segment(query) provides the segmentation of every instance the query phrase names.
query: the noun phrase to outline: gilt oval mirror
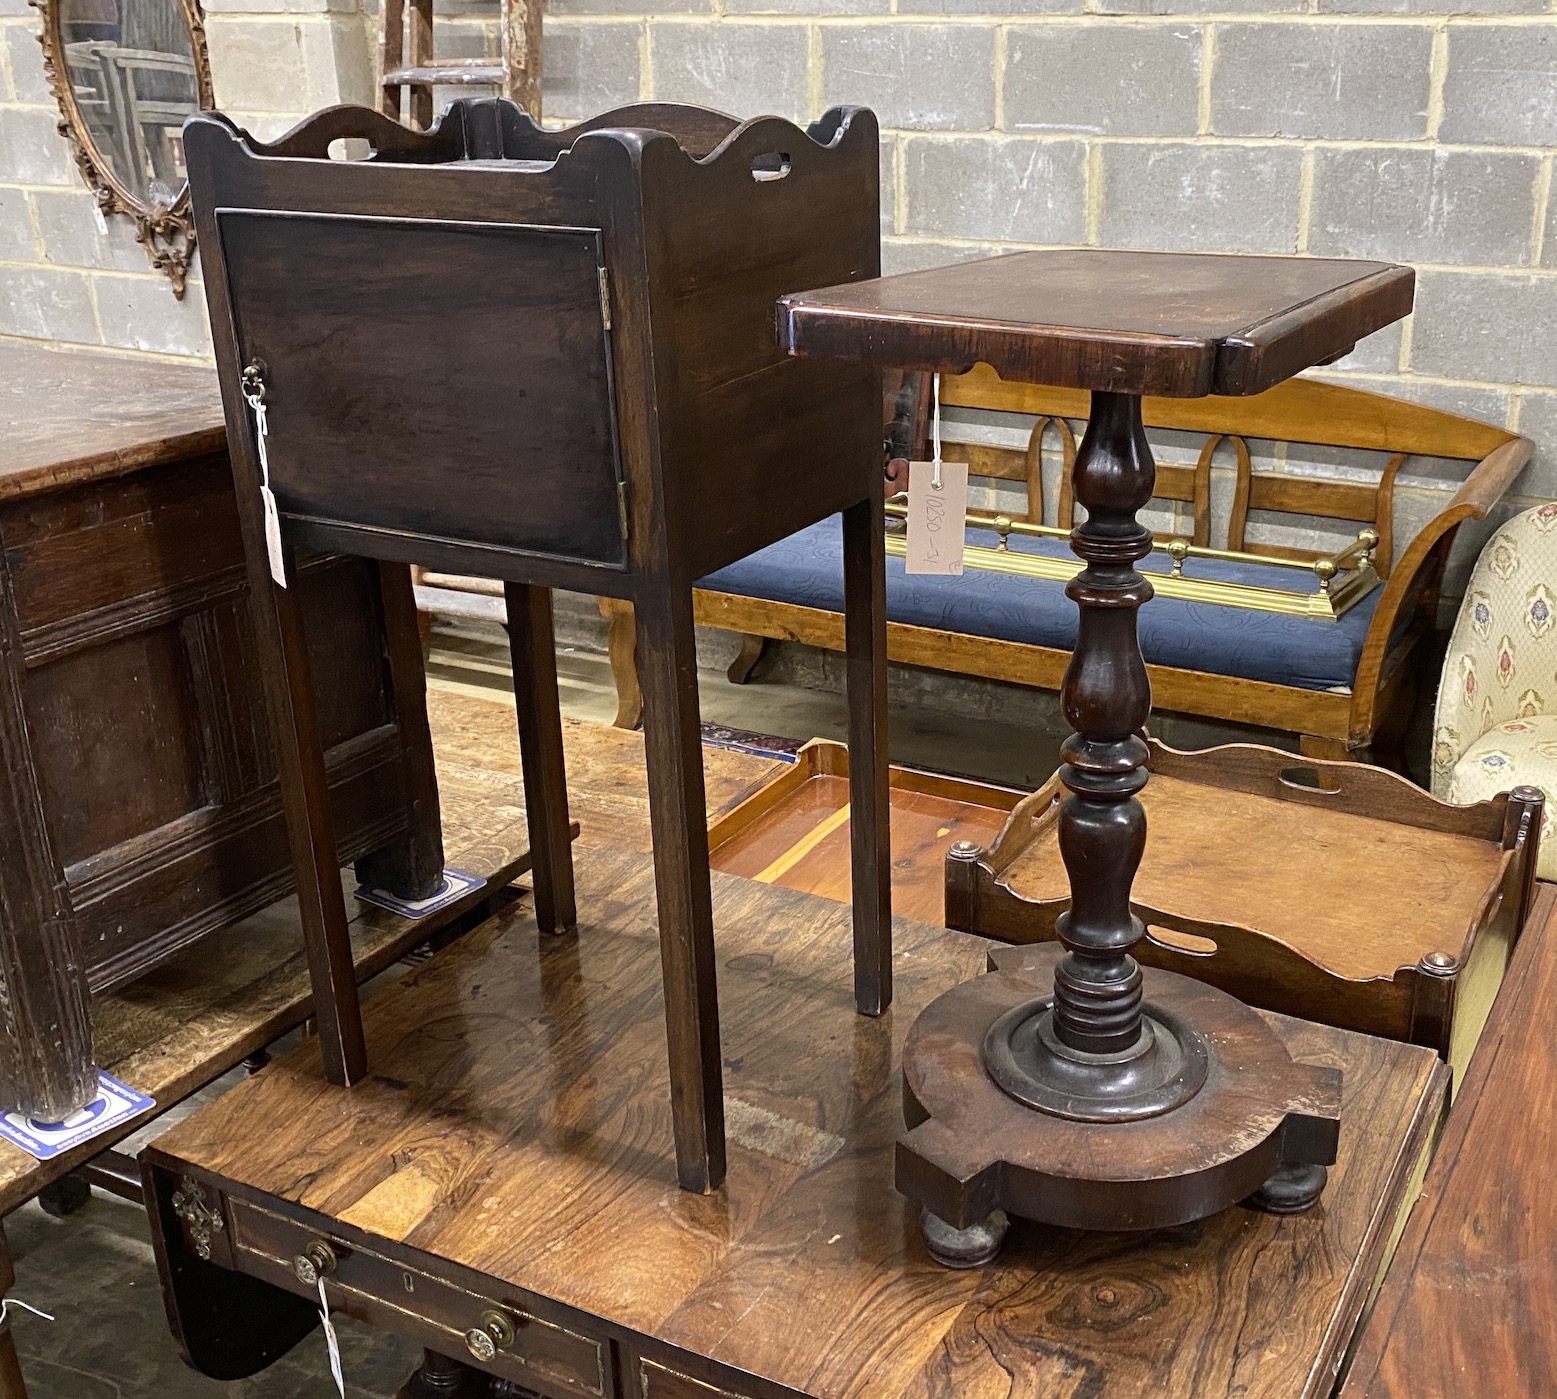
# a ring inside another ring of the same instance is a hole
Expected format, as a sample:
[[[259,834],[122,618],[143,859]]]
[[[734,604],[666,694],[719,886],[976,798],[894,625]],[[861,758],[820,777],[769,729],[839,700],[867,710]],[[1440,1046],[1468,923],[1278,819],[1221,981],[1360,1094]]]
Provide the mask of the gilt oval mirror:
[[[41,0],[45,68],[62,113],[61,128],[101,212],[129,215],[154,266],[169,275],[175,294],[181,297],[194,247],[182,143],[182,123],[191,112],[214,105],[200,0]]]

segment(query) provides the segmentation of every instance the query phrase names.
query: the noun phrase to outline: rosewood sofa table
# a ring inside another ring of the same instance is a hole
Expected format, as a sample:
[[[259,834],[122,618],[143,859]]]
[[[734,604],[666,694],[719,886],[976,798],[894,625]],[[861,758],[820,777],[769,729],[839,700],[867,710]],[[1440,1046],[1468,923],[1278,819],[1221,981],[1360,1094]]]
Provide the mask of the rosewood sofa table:
[[[1557,1382],[1557,1200],[1550,1165],[1557,1150],[1557,1038],[1551,1030],[1550,1008],[1557,993],[1557,889],[1543,883],[1395,1256],[1356,1352],[1340,1399],[1450,1399],[1460,1395],[1534,1396],[1551,1394]]]
[[[1140,967],[1130,953],[1145,931],[1129,900],[1146,841],[1146,818],[1137,794],[1145,786],[1150,686],[1136,635],[1136,615],[1153,590],[1134,565],[1150,551],[1153,535],[1136,517],[1152,496],[1156,470],[1142,420],[1142,397],[1258,394],[1313,364],[1329,361],[1411,310],[1415,279],[1409,268],[1366,262],[1081,250],[1018,254],[789,295],[779,302],[780,340],[793,355],[958,374],[983,361],[1004,379],[1090,390],[1092,413],[1074,465],[1073,491],[1087,518],[1071,534],[1084,568],[1065,588],[1080,609],[1078,639],[1060,691],[1065,714],[1076,730],[1062,747],[1059,779],[1070,792],[1058,815],[1058,841],[1070,880],[1071,907],[1058,921],[1061,958],[1004,956],[991,974],[952,990],[928,1009],[905,1044],[905,1108],[910,1131],[898,1144],[897,1187],[920,1202],[931,1252],[950,1267],[978,1266],[998,1252],[1010,1215],[1071,1227],[1137,1229],[1188,1223],[1251,1196],[1267,1209],[1296,1212],[1316,1203],[1336,1147],[1340,1086],[1334,1070],[1302,1063],[1236,998],[1184,976]]]
[[[293,1050],[162,1136],[143,1153],[160,1267],[174,1332],[199,1370],[225,1380],[253,1373],[299,1342],[315,1348],[323,1374],[317,1273],[330,1306],[444,1355],[444,1389],[413,1381],[406,1396],[539,1394],[548,1399],[674,1399],[1107,1394],[1112,1399],[1317,1399],[1327,1396],[1444,1103],[1447,1073],[1432,1051],[1267,1014],[1261,1018],[1296,1055],[1345,1073],[1340,1152],[1321,1207],[1292,1217],[1234,1208],[1197,1224],[1128,1236],[1015,1225],[1002,1258],[982,1271],[947,1272],[927,1257],[911,1203],[892,1189],[893,1144],[902,1127],[898,1058],[905,1029],[932,999],[983,970],[994,943],[900,919],[897,1007],[880,1020],[857,1016],[849,989],[851,922],[847,905],[774,885],[714,874],[715,910],[720,919],[731,1169],[723,1190],[705,1197],[677,1190],[656,978],[658,956],[652,864],[642,853],[601,850],[579,865],[580,937],[545,937],[528,908],[515,908],[467,934],[364,1006],[375,1076],[344,1092],[323,1082],[317,1044]]]

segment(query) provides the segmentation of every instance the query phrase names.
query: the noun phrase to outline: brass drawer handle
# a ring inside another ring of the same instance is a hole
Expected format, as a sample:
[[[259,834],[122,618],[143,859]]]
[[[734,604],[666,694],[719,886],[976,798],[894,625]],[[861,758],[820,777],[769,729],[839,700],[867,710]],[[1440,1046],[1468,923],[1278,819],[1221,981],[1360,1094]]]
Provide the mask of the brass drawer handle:
[[[513,1322],[506,1314],[495,1309],[489,1309],[481,1314],[479,1325],[466,1332],[465,1339],[469,1351],[479,1362],[491,1362],[499,1352],[507,1349],[515,1340],[516,1332]]]
[[[317,1286],[321,1278],[334,1272],[338,1261],[333,1249],[326,1241],[314,1240],[307,1244],[301,1253],[292,1259],[292,1269],[299,1281],[310,1287]]]

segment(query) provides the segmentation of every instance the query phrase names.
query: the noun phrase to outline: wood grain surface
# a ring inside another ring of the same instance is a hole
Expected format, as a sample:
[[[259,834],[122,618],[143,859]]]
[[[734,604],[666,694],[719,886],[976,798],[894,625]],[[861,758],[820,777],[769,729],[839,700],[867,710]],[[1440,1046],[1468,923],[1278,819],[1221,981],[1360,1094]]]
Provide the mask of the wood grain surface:
[[[1557,1392],[1557,1191],[1550,1165],[1557,1148],[1557,1039],[1550,1012],[1557,993],[1557,889],[1543,884],[1538,898],[1373,1312],[1362,1338],[1340,1399],[1455,1399],[1459,1396],[1544,1396]]]
[[[121,474],[145,465],[220,450],[227,439],[216,377],[212,369],[0,342],[0,440],[6,448],[0,458],[0,500]]]
[[[295,899],[286,899],[178,954],[144,977],[92,999],[98,1064],[155,1099],[165,1110],[306,1018],[310,1003]],[[432,688],[427,701],[442,797],[448,862],[458,868],[504,882],[529,867],[523,791],[512,704],[471,698]],[[579,844],[649,850],[647,801],[641,737],[603,726],[569,722],[566,737],[571,794],[583,821]],[[344,884],[358,977],[374,975],[430,935],[445,918],[416,923],[351,900],[352,877]],[[8,1144],[0,1144],[0,1213],[6,1212],[142,1123],[139,1119],[114,1136],[98,1139],[87,1148],[44,1164]],[[706,768],[711,812],[735,804],[785,763],[708,747]]]
[[[533,1308],[582,1334],[614,1337],[652,1395],[704,1394],[692,1379],[665,1380],[664,1368],[738,1394],[851,1396],[1232,1396],[1257,1399],[1325,1394],[1362,1306],[1411,1171],[1440,1108],[1445,1076],[1431,1052],[1269,1016],[1297,1057],[1345,1072],[1341,1153],[1322,1203],[1311,1214],[1283,1219],[1236,1208],[1192,1226],[1129,1237],[1016,1227],[1000,1262],[986,1270],[951,1274],[928,1261],[910,1205],[891,1188],[892,1143],[902,1129],[897,1059],[903,1031],[933,996],[983,969],[987,943],[898,919],[895,1008],[878,1020],[857,1016],[850,991],[851,919],[844,905],[767,884],[714,875],[730,1152],[726,1187],[705,1197],[677,1191],[662,1033],[652,871],[642,855],[601,850],[579,861],[579,936],[541,938],[529,913],[493,919],[366,1006],[375,1076],[346,1091],[324,1083],[317,1048],[305,1045],[163,1135],[145,1155],[155,1174],[193,1172],[246,1206],[275,1211],[331,1237]],[[331,1306],[384,1324],[411,1327],[397,1273],[388,1274],[400,1301],[336,1287]],[[303,1296],[284,1263],[256,1256],[243,1266]]]
[[[849,902],[851,822],[848,749],[836,743],[816,741],[802,749],[797,763],[779,771],[754,794],[710,824],[711,864],[715,870]],[[1022,794],[1014,790],[894,767],[889,774],[893,909],[906,919],[944,925],[944,857],[952,844],[964,840],[989,845]]]
[[[1149,820],[1146,850],[1133,890],[1137,902],[1204,921],[1253,927],[1291,946],[1337,975],[1353,979],[1387,977],[1436,950],[1457,956],[1499,872],[1504,853],[1495,842],[1412,827],[1156,774],[1140,796]],[[1066,898],[1069,886],[1053,832],[1033,842],[1006,873],[1005,881],[1022,897],[1046,900]],[[1390,914],[1381,918],[1368,906],[1387,889]]]
[[[1180,397],[1258,392],[1349,349],[1360,338],[1410,313],[1415,277],[1409,268],[1375,262],[1082,249],[1011,254],[785,296],[779,304],[780,339],[792,353],[955,373],[985,362],[1004,378],[1089,390]]]

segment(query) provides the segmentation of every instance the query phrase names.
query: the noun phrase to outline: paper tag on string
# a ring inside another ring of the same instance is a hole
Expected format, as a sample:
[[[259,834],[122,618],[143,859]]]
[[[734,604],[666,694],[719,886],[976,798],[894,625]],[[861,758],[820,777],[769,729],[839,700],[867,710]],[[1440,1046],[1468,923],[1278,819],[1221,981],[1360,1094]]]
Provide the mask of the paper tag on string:
[[[246,388],[245,395],[254,413],[257,451],[262,477],[261,492],[264,532],[269,567],[274,583],[283,588],[287,587],[284,555],[277,502],[269,483],[268,442],[268,411],[261,392],[257,391],[251,395]]]
[[[910,574],[962,575],[963,571],[968,473],[967,462],[910,462],[909,473],[905,571]]]
[[[285,588],[287,584],[284,556],[277,503],[273,492],[267,485],[261,488],[266,548],[271,576],[278,586]]]
[[[346,1394],[338,1339],[330,1316],[328,1303],[325,1293],[324,1276],[318,1277],[318,1288],[321,1318],[326,1342],[331,1373],[341,1399],[345,1399]]]

